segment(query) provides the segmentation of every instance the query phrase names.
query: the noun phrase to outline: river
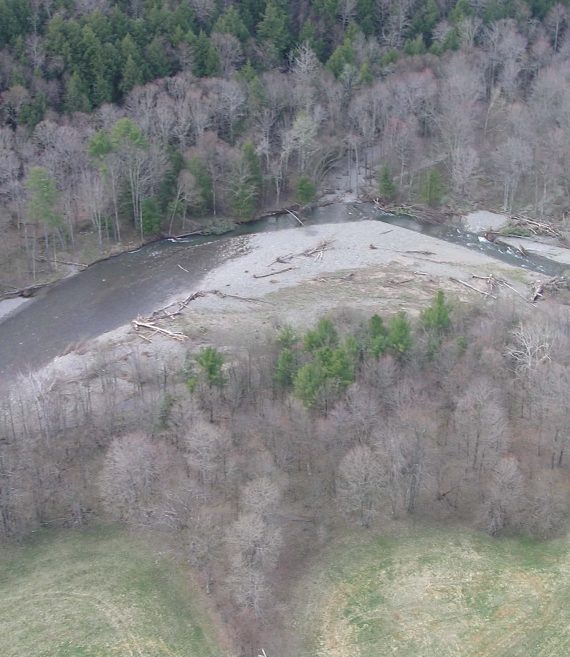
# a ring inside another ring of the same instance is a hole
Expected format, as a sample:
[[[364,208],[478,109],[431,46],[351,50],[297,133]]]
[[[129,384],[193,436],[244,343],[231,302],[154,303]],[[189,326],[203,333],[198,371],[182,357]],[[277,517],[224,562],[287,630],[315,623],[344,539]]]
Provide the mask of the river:
[[[247,248],[247,235],[277,231],[299,226],[291,215],[281,215],[240,226],[230,234],[217,237],[194,237],[182,242],[164,241],[148,245],[132,253],[127,253],[96,264],[42,292],[0,321],[0,381],[5,381],[20,371],[27,371],[45,364],[62,352],[71,344],[95,337],[120,326],[163,305],[166,299],[198,290],[205,275],[223,262],[240,254]],[[525,258],[508,249],[499,247],[457,227],[442,225],[424,225],[408,217],[384,215],[369,204],[337,204],[313,210],[302,217],[306,224],[344,223],[366,219],[376,219],[474,249],[513,265],[550,275],[559,274],[568,267],[538,256]],[[233,239],[240,235],[245,236],[238,240]]]

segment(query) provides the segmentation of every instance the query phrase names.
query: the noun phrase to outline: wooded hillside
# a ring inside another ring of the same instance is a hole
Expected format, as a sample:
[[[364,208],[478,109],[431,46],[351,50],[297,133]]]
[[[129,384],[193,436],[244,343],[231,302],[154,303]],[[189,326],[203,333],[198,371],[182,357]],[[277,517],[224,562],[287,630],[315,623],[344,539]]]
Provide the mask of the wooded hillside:
[[[568,9],[565,3],[508,1],[318,0],[290,3],[280,0],[215,3],[211,1],[0,0],[0,230],[4,233],[0,256],[13,281],[27,281],[47,272],[60,251],[90,260],[115,242],[195,228],[200,217],[250,218],[262,210],[295,200],[306,204],[329,188],[379,194],[391,200],[527,209],[530,213],[562,220],[570,199],[566,172],[570,149],[570,122]],[[345,174],[335,181],[326,176],[334,166]],[[89,241],[84,232],[90,230],[97,238]]]

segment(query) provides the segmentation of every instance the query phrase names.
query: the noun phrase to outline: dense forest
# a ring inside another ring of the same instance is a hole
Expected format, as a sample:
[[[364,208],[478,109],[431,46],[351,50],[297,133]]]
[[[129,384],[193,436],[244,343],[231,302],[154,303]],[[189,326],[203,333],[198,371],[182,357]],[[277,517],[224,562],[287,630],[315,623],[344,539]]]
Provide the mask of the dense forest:
[[[373,194],[401,202],[446,203],[460,209],[470,205],[520,210],[562,221],[570,200],[567,173],[570,133],[568,7],[550,0],[517,1],[309,0],[292,3],[277,0],[215,3],[211,0],[0,0],[0,214],[2,277],[13,285],[49,274],[63,252],[89,262],[114,244],[162,233],[184,233],[212,218],[246,220],[265,210],[296,201],[305,206],[329,191]],[[326,176],[333,170],[346,175],[339,183]]]

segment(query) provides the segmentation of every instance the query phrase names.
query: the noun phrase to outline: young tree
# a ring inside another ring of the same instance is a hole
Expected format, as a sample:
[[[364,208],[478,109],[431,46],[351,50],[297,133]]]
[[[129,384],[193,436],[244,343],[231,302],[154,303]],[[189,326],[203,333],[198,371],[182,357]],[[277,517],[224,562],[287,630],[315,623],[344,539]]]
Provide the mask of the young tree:
[[[316,186],[308,176],[302,176],[297,180],[296,191],[296,200],[303,205],[307,205],[314,201],[316,193]]]
[[[391,173],[388,165],[383,165],[378,175],[378,189],[381,197],[389,201],[394,199],[397,193],[397,189],[395,184],[393,181]]]
[[[423,175],[420,188],[420,195],[422,202],[430,206],[435,206],[440,204],[442,200],[444,192],[444,186],[439,172],[435,169],[430,169]]]
[[[59,231],[62,226],[62,219],[56,209],[56,205],[58,198],[58,193],[56,187],[55,182],[49,173],[46,168],[37,166],[30,169],[26,180],[26,187],[28,194],[28,214],[35,221],[42,223],[44,227],[44,231],[46,250],[47,251],[49,247],[49,236],[51,231]]]

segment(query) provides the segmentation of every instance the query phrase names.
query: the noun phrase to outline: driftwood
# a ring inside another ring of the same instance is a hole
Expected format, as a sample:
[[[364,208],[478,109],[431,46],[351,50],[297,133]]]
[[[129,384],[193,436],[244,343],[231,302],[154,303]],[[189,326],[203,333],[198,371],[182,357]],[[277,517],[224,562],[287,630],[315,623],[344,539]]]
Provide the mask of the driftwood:
[[[450,280],[456,283],[462,284],[464,286],[487,297],[488,297],[495,299],[497,297],[487,292],[479,289],[460,279],[455,278],[450,276]]]
[[[148,321],[144,321],[144,319],[137,319],[132,321],[132,325],[135,331],[138,332],[142,328],[150,330],[155,334],[158,333],[165,335],[174,339],[181,342],[187,340],[188,336],[180,332],[176,332],[165,329],[159,326],[154,323]],[[150,338],[146,338],[148,342]]]
[[[301,220],[292,210],[287,209],[286,212],[298,221],[298,223],[302,226],[304,226],[303,222]]]
[[[561,233],[552,222],[542,222],[535,220],[523,215],[511,215],[509,218],[509,225],[522,228],[534,235],[546,235],[552,237],[561,238],[562,234]]]
[[[322,259],[325,251],[331,249],[334,240],[324,240],[314,247],[311,247],[302,252],[283,255],[278,257],[267,266],[271,266],[277,263],[282,264],[289,264],[294,258],[301,257],[313,257],[318,260]]]
[[[44,283],[25,287],[13,290],[0,295],[0,301],[19,297],[28,298],[33,297],[37,291],[49,286],[52,285],[52,281],[47,283]]]
[[[473,274],[472,278],[481,280],[485,280],[487,283],[487,288],[489,292],[495,291],[500,284],[506,287],[523,299],[523,300],[528,301],[528,299],[505,280],[500,278],[497,278],[492,274],[488,276],[481,276]]]
[[[53,258],[46,258],[43,257],[39,258],[34,258],[35,261],[40,262],[51,262],[68,266],[80,267],[81,268],[86,269],[89,265],[83,263],[79,263],[71,261],[67,261]]]
[[[296,267],[288,267],[283,269],[265,274],[253,274],[253,278],[255,279],[259,279],[264,278],[283,273],[296,269]]]
[[[532,290],[531,297],[532,304],[541,298],[543,298],[546,292],[556,293],[568,285],[567,280],[563,277],[555,276],[546,281],[537,281]]]
[[[187,308],[190,303],[199,298],[209,295],[214,295],[220,298],[230,298],[246,302],[273,305],[271,302],[224,293],[219,290],[198,290],[182,300],[176,301],[156,310],[148,316],[143,318],[140,317],[135,320],[140,326],[144,323],[156,326],[155,322],[163,320],[173,321],[177,317],[182,314],[183,310]],[[162,333],[165,331],[157,331]]]

